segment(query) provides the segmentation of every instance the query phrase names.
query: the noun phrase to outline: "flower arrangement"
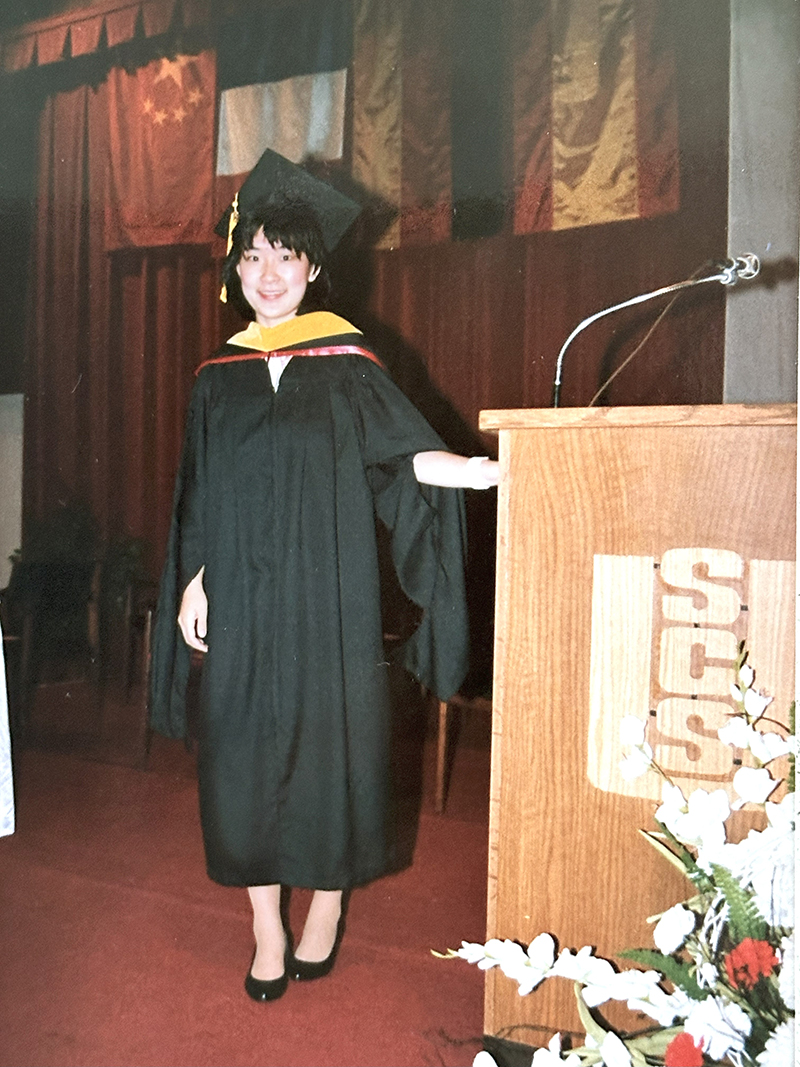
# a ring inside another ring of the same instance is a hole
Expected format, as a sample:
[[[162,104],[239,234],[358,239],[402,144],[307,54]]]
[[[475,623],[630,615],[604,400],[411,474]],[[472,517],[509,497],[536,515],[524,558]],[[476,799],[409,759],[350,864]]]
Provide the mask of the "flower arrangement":
[[[795,803],[794,764],[797,748],[793,722],[779,732],[765,730],[765,712],[772,698],[754,689],[755,675],[743,644],[739,648],[731,691],[736,711],[718,732],[722,741],[750,754],[751,766],[741,766],[733,777],[734,802],[725,791],[696,789],[688,798],[655,761],[646,737],[646,723],[631,716],[622,721],[622,742],[628,751],[619,767],[626,778],[657,772],[663,779],[662,802],[655,812],[658,832],[640,831],[667,861],[677,866],[693,885],[693,897],[652,918],[655,949],[628,950],[619,955],[648,969],[618,969],[587,946],[575,952],[565,948],[557,955],[553,936],[542,932],[526,947],[513,940],[491,939],[484,944],[463,942],[460,948],[437,956],[467,960],[485,971],[495,966],[518,983],[520,996],[531,993],[545,978],[560,977],[574,981],[579,1014],[587,1035],[583,1046],[563,1051],[559,1033],[533,1054],[532,1067],[605,1065],[612,1067],[731,1065],[735,1067],[787,1067],[794,1062],[794,917],[793,896]],[[626,1001],[629,1008],[649,1015],[657,1024],[642,1032],[621,1035],[597,1019],[592,1010],[611,1000]],[[768,824],[737,843],[727,841],[726,822],[731,812],[747,804],[764,810]],[[788,753],[790,770],[785,782],[773,777],[768,765]],[[497,1067],[489,1052],[477,1054],[472,1067]],[[783,791],[782,800],[769,799]]]

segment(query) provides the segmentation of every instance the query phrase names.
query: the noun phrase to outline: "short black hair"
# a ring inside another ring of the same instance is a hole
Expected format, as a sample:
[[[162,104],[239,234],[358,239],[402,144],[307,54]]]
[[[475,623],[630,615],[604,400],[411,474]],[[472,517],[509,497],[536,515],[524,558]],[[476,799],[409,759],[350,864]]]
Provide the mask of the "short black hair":
[[[233,232],[231,248],[223,263],[222,276],[227,293],[228,302],[247,319],[253,320],[256,314],[243,295],[237,267],[244,253],[252,248],[255,237],[261,230],[272,245],[279,243],[298,255],[305,254],[311,265],[320,268],[317,278],[309,285],[299,308],[299,313],[327,308],[330,291],[330,283],[327,268],[327,254],[318,217],[314,209],[305,203],[289,200],[281,202],[263,200],[257,202],[250,211],[241,216]]]

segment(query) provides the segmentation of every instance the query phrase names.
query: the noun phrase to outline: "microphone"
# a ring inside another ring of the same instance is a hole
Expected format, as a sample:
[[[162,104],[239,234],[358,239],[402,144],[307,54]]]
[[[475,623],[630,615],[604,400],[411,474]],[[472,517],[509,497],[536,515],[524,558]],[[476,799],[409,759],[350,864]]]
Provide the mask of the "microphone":
[[[616,311],[665,295],[698,285],[716,281],[728,286],[734,286],[738,280],[749,280],[757,276],[760,270],[760,262],[758,256],[752,253],[747,253],[713,265],[717,273],[700,278],[695,277],[640,295],[597,312],[583,320],[570,334],[562,346],[557,359],[553,390],[553,407],[559,407],[563,360],[566,350],[574,338],[587,327],[599,319]]]
[[[735,284],[736,280],[749,280],[757,276],[760,270],[760,262],[758,256],[752,253],[746,253],[734,259],[725,261],[721,266],[727,272],[732,272],[736,276],[730,281],[725,280],[724,284]]]

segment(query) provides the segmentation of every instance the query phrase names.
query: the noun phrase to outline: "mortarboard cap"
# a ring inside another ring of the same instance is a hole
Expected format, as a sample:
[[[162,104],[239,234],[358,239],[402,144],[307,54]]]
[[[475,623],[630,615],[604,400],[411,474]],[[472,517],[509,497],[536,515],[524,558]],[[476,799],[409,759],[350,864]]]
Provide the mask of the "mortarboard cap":
[[[326,249],[332,251],[361,211],[361,206],[328,184],[274,151],[267,148],[240,188],[236,201],[228,207],[215,227],[215,232],[223,237],[229,237],[239,215],[248,212],[259,202],[264,200],[278,204],[289,202],[301,202],[313,208],[318,216]]]

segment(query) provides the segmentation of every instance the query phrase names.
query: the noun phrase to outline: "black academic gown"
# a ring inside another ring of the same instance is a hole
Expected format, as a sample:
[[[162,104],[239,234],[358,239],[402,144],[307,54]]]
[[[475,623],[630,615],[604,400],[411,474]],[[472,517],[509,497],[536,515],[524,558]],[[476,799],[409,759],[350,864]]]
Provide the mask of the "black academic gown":
[[[185,732],[184,696],[190,656],[175,623],[183,589],[203,565],[209,612],[199,711],[198,766],[201,818],[209,876],[224,885],[276,884],[342,890],[391,870],[393,857],[390,811],[388,670],[383,651],[375,515],[391,529],[393,557],[402,588],[423,611],[421,623],[405,648],[405,664],[442,699],[458,689],[466,671],[467,634],[463,574],[465,540],[462,492],[417,484],[411,463],[414,453],[446,447],[383,369],[364,354],[293,357],[274,392],[265,358],[229,344],[217,356],[238,358],[202,366],[190,402],[170,540],[155,625],[150,718],[154,729],[176,738]],[[315,348],[364,348],[362,336],[352,332],[313,339]],[[331,316],[320,316],[321,327],[330,329]]]

